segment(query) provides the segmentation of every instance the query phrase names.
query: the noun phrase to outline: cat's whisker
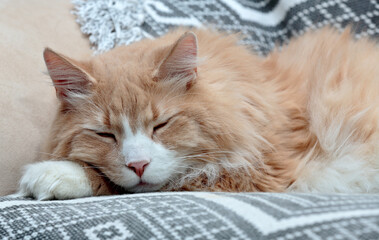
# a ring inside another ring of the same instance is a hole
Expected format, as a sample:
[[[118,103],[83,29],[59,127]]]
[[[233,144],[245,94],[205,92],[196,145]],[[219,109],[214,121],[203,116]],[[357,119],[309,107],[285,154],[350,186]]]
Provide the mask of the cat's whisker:
[[[104,169],[108,169],[104,167],[96,167],[88,166],[84,166],[81,168],[88,169],[101,169],[99,170]]]
[[[197,154],[192,154],[182,156],[184,157],[192,157],[207,156],[211,157],[213,156],[220,155],[224,156],[236,154],[236,153],[231,152],[227,151],[223,152],[208,152]]]
[[[55,154],[41,151],[35,151],[36,153],[41,154],[47,155],[58,159],[61,158],[61,157]]]

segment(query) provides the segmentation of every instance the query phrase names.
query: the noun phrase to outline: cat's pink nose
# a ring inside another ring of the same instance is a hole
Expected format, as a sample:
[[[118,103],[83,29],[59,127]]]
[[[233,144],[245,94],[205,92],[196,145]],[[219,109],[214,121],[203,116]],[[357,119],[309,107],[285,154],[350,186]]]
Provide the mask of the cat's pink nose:
[[[132,170],[140,177],[143,175],[145,169],[149,163],[148,161],[141,161],[137,162],[133,162],[128,164],[127,167]]]

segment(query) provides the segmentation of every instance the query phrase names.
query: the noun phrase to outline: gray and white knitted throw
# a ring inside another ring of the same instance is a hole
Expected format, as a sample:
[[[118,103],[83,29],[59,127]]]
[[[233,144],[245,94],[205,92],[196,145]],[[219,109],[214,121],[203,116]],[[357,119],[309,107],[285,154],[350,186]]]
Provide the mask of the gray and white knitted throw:
[[[319,28],[326,25],[331,25],[341,30],[348,25],[353,25],[357,37],[368,36],[379,37],[379,0],[330,0],[326,1],[312,0],[172,0],[73,0],[75,7],[74,12],[84,34],[88,34],[96,52],[106,51],[118,45],[128,44],[146,37],[154,38],[163,34],[173,27],[178,26],[191,26],[196,27],[209,26],[229,32],[241,32],[245,37],[241,43],[251,46],[259,54],[263,55],[267,53],[277,44],[287,43],[291,37],[303,34],[306,30]]]
[[[219,240],[224,239],[245,240],[249,239],[260,240],[290,240],[294,239],[303,240],[339,239],[346,240],[379,240],[379,195],[368,194],[358,195],[292,194],[262,193],[233,193],[173,192],[171,193],[154,193],[99,197],[86,198],[61,201],[39,201],[22,198],[0,197],[0,239],[89,239],[99,240],[150,239],[163,240],[170,239],[179,240],[183,239],[192,240]]]

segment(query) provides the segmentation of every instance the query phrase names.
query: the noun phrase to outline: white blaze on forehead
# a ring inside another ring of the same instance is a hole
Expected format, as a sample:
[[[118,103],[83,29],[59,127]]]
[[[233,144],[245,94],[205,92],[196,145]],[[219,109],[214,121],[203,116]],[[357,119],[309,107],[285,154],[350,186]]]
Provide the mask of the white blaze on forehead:
[[[150,162],[152,154],[151,152],[154,142],[141,131],[139,130],[134,134],[131,128],[128,119],[125,118],[123,122],[125,137],[123,140],[122,148],[122,152],[125,158],[126,165],[127,164],[134,162],[146,161]]]

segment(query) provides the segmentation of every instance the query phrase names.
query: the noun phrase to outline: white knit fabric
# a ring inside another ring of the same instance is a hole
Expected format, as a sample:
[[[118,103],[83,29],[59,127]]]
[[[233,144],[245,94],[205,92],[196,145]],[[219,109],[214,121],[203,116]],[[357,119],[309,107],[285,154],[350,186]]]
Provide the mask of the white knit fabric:
[[[97,53],[113,48],[118,45],[126,45],[146,37],[150,37],[140,28],[144,21],[145,15],[143,8],[144,0],[125,0],[121,1],[109,0],[74,0],[72,1],[75,5],[75,8],[73,12],[77,17],[77,21],[81,26],[82,32],[89,35],[89,39],[92,44],[96,46]]]

